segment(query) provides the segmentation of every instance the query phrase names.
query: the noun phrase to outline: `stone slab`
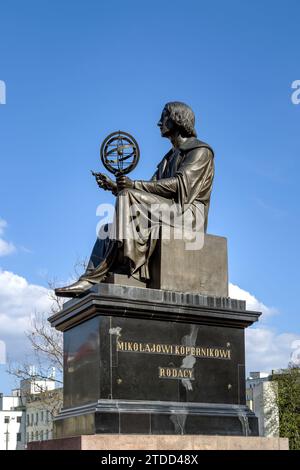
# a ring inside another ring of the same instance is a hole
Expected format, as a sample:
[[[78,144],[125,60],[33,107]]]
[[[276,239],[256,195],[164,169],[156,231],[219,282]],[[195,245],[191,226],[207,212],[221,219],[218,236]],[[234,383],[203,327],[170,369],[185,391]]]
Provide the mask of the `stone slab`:
[[[105,279],[104,283],[113,284],[123,285],[128,286],[146,288],[146,283],[131,276],[125,275],[127,274],[113,273],[109,273],[106,279]]]
[[[163,238],[158,241],[156,249],[151,259],[150,268],[151,279],[149,285],[150,288],[183,292],[187,292],[213,296],[228,297],[228,268],[227,245],[227,239],[223,237],[205,234],[204,237],[204,242],[200,249],[186,249],[186,244],[184,240],[165,239]]]
[[[108,404],[115,400],[140,400],[150,402],[161,401],[171,403],[177,402],[186,404],[199,403],[230,404],[245,405],[245,371],[244,330],[239,328],[227,328],[223,326],[201,325],[148,320],[106,316],[95,316],[89,320],[64,332],[64,407],[69,408],[94,403],[98,400],[108,400]],[[147,409],[143,409],[143,414],[148,414]]]
[[[214,436],[192,435],[184,436],[162,435],[83,435],[81,436],[51,440],[39,442],[33,442],[28,444],[28,450],[131,450],[181,450],[185,451],[192,450],[289,450],[288,439],[284,438],[249,437],[231,436]]]
[[[62,310],[49,318],[51,325],[57,329],[62,331],[94,316],[96,311],[99,314],[131,317],[148,318],[154,320],[161,320],[180,322],[198,322],[202,319],[204,323],[218,323],[223,326],[230,323],[235,327],[246,327],[258,320],[260,313],[246,310],[246,301],[225,297],[207,296],[199,294],[187,293],[110,284],[101,283],[94,286],[82,297],[70,300],[65,303]]]

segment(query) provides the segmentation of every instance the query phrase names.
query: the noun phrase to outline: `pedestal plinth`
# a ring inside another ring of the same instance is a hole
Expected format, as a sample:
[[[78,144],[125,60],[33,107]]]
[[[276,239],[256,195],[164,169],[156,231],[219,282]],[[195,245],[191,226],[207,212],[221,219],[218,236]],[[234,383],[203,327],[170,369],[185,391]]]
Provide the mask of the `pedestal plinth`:
[[[36,442],[32,442],[28,444],[28,450],[96,450],[105,451],[118,450],[122,451],[127,450],[149,450],[162,451],[167,450],[171,451],[208,450],[289,450],[288,438],[277,438],[233,436],[213,436],[191,435],[180,436],[168,435],[103,435],[87,435]]]
[[[246,310],[245,302],[231,299],[109,284],[98,284],[83,297],[66,303],[62,311],[50,318],[51,325],[64,332],[64,407],[55,421],[55,437],[59,438],[87,434],[200,435],[258,436],[257,418],[245,405],[245,370],[244,329],[257,320],[260,314]]]

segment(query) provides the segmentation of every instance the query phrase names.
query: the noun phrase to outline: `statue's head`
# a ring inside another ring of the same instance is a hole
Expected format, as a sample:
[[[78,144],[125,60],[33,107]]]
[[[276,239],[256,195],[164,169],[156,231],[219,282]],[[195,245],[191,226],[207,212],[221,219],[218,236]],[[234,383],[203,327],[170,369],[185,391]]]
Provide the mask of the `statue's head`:
[[[184,103],[180,102],[170,102],[165,105],[161,117],[158,123],[161,131],[161,135],[164,137],[169,137],[175,133],[175,132],[179,132],[182,137],[198,137],[194,128],[195,122],[195,117],[194,113],[190,107]]]

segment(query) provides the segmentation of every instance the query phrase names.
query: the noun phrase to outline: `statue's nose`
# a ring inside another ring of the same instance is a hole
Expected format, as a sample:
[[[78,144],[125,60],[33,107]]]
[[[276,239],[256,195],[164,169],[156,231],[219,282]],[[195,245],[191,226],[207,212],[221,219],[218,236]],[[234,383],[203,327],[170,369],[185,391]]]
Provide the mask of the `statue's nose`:
[[[162,123],[160,119],[157,124],[158,127],[161,127],[162,125]]]

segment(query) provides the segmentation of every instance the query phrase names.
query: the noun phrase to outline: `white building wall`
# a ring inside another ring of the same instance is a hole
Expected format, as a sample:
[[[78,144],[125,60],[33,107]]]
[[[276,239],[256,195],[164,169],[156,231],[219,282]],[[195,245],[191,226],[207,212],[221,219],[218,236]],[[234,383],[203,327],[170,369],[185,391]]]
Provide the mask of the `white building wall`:
[[[53,438],[53,413],[58,411],[62,405],[62,389],[56,389],[52,392],[48,391],[42,394],[35,394],[29,397],[28,397],[26,405],[26,442],[47,440]]]
[[[0,450],[19,450],[24,449],[25,445],[25,411],[0,410]]]
[[[247,403],[250,408],[257,416],[259,425],[259,435],[266,437],[279,437],[279,413],[277,403],[277,383],[274,381],[270,381],[268,377],[261,378],[249,379],[248,378],[246,391]]]
[[[34,377],[31,378],[22,380],[20,386],[21,390],[21,394],[25,396],[34,394],[38,394],[45,391],[50,390],[54,390],[56,384],[54,379],[47,379],[41,380]]]
[[[62,389],[55,390],[55,377],[53,372],[50,378],[40,380],[34,376],[21,381],[20,388],[13,391],[11,396],[4,396],[0,392],[0,450],[16,450],[26,448],[26,443],[35,440],[43,440],[52,438],[52,433],[53,425],[51,409],[53,410],[53,405],[60,405],[62,402]],[[52,399],[55,403],[50,403]]]
[[[3,394],[0,394],[0,410],[13,410],[18,407],[22,406],[23,404],[21,397],[17,396],[3,396]]]
[[[52,416],[49,410],[41,403],[32,403],[26,407],[26,442],[47,440],[53,438],[53,423]]]

